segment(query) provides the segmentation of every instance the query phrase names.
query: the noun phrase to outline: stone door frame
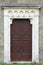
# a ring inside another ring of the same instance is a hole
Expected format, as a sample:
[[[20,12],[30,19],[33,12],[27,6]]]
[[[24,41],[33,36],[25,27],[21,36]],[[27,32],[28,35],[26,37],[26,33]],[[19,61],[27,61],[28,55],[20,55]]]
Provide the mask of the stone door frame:
[[[16,9],[18,8],[8,9],[10,8],[6,9],[8,8],[4,9],[4,62],[9,63],[11,62],[10,51],[10,24],[12,24],[12,21],[14,18],[19,19],[30,19],[30,24],[32,24],[32,62],[39,62],[39,8],[25,8],[27,9],[23,8],[20,8]],[[29,61],[16,61],[19,63],[29,63]]]

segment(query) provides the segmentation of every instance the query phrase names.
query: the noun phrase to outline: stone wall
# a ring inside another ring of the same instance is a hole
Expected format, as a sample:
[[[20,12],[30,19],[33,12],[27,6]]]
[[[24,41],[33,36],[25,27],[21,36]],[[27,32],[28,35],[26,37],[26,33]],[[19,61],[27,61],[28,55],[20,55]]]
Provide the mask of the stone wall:
[[[40,11],[39,23],[39,41],[40,45],[39,43],[40,47],[39,45],[40,49],[39,47],[40,51],[39,54],[40,52],[40,60],[43,61],[43,6]]]
[[[3,11],[0,6],[0,61],[4,61],[3,60],[4,55],[3,57],[4,53],[4,19],[3,14],[4,16]]]
[[[11,4],[9,5],[20,4],[43,4],[43,0],[0,0],[0,4],[5,4],[3,5]]]
[[[43,1],[43,0],[0,0],[0,57],[0,61],[3,61],[4,57],[4,12],[3,14],[4,9],[1,8],[1,6],[6,5],[4,6],[9,5],[21,4],[19,5],[23,4],[34,5],[43,5]],[[39,51],[40,55],[40,61],[43,61],[43,6],[42,6],[40,10],[39,23],[39,45],[40,53]]]

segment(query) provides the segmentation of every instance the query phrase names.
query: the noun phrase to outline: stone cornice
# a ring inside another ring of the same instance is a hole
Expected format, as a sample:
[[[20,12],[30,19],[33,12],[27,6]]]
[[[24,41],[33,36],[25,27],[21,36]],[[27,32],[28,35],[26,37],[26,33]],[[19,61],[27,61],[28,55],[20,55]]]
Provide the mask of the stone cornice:
[[[20,8],[18,7],[23,8],[39,8],[40,9],[42,5],[32,5],[24,4],[26,5],[22,4],[17,4],[19,5],[1,5],[1,8],[9,8],[9,7],[13,8],[11,7],[16,8]]]

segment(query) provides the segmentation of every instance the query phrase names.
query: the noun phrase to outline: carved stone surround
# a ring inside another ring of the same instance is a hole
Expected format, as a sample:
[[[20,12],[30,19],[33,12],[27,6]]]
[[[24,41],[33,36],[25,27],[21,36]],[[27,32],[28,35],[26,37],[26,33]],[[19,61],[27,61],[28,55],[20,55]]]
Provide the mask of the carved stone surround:
[[[12,19],[16,19],[14,18],[18,19],[16,18],[21,19],[19,18],[25,19],[23,18],[28,19],[30,19],[30,23],[32,24],[32,62],[39,62],[39,9],[37,8],[30,8],[28,9],[4,9],[4,62],[7,62],[5,63],[10,62],[11,62],[10,53],[10,24],[12,24]],[[29,63],[29,61],[22,61],[20,62],[19,60],[19,63]]]

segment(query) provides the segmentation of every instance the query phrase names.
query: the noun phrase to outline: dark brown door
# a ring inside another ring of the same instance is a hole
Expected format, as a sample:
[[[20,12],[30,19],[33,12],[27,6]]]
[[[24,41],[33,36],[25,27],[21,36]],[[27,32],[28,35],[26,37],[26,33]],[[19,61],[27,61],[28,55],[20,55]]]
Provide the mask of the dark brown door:
[[[11,61],[32,61],[32,25],[30,24],[30,20],[28,19],[13,19],[11,26]]]

